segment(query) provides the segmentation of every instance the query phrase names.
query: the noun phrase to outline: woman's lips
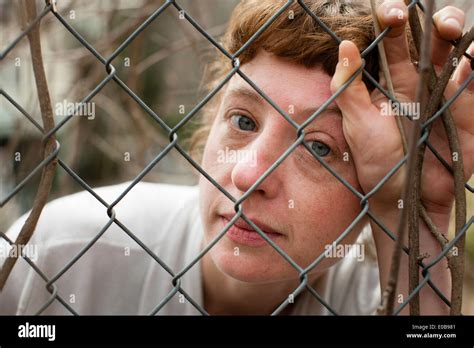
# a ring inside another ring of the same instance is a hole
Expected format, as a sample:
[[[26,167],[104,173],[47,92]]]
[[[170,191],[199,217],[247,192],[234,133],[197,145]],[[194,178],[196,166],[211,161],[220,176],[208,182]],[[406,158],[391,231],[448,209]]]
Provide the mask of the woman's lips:
[[[261,235],[252,229],[247,229],[252,227],[239,218],[229,229],[226,234],[229,239],[239,244],[254,247],[262,247],[269,244]],[[273,232],[268,232],[260,227],[259,223],[255,223],[269,238],[275,241],[283,237],[283,234],[272,231]],[[222,228],[224,228],[230,221],[228,217],[221,216]],[[252,222],[255,220],[249,218]],[[247,227],[249,228],[244,228],[244,226]]]

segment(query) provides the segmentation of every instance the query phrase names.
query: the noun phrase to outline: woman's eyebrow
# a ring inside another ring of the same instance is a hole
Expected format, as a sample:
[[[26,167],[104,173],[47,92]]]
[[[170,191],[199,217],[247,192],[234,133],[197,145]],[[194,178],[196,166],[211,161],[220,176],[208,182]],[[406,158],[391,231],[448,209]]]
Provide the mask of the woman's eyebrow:
[[[240,98],[238,97],[249,99],[259,104],[266,104],[270,105],[258,92],[253,89],[241,86],[231,88],[226,92],[228,93],[227,97],[233,97]],[[303,122],[319,109],[320,105],[316,105],[311,107],[307,107],[300,112],[296,114],[297,118],[302,118],[302,122]],[[329,105],[326,109],[322,111],[320,115],[329,113],[338,115],[342,117],[342,114],[339,108],[335,105]],[[319,115],[313,122],[319,118]]]
[[[335,114],[342,117],[342,115],[341,111],[337,105],[331,105],[322,110],[320,114],[320,115],[328,113]],[[305,116],[305,120],[306,119],[312,116],[321,106],[321,105],[317,106],[311,107],[306,108],[299,113],[300,115]],[[316,119],[319,118],[319,114],[316,118]]]
[[[260,104],[266,103],[263,97],[258,93],[255,90],[241,86],[237,86],[232,88],[227,91],[227,97],[242,97],[248,99],[250,99]]]

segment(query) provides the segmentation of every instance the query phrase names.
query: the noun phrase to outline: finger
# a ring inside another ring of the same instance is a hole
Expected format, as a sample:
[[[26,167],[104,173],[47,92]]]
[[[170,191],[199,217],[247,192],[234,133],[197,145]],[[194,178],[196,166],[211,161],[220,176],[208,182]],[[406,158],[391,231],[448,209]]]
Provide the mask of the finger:
[[[458,38],[462,35],[465,19],[465,15],[463,11],[453,6],[447,6],[434,14],[433,17],[435,25],[433,26],[432,35],[432,61],[435,66],[440,66],[444,65],[453,47],[449,40],[453,40]]]
[[[388,63],[393,64],[410,61],[409,48],[405,32],[405,28],[408,16],[408,8],[402,0],[385,0],[377,9],[377,16],[382,32],[386,27],[391,27],[390,31],[384,38],[385,47]]]
[[[339,55],[335,73],[331,81],[331,89],[332,93],[336,93],[362,65],[362,60],[357,46],[351,41],[343,40],[339,46]],[[340,108],[343,104],[349,111],[351,106],[365,108],[371,106],[371,101],[369,93],[366,86],[362,80],[362,73],[359,73],[352,82],[340,95],[336,100],[336,101]]]
[[[456,83],[456,84],[461,85],[469,76],[474,70],[471,65],[471,61],[467,57],[463,56],[459,64],[454,73],[453,78]],[[474,55],[474,43],[472,43],[467,51],[471,56]],[[474,81],[471,81],[469,85],[468,85],[466,89],[472,92],[474,91]]]
[[[354,151],[354,146],[357,148],[361,138],[366,138],[368,130],[372,127],[367,127],[367,124],[373,124],[373,121],[378,122],[380,118],[378,109],[372,104],[370,96],[366,86],[362,80],[361,72],[346,89],[339,94],[335,101],[343,115],[344,132],[349,145]],[[347,80],[360,68],[362,61],[358,48],[352,41],[341,41],[339,48],[339,61],[336,66],[336,70],[331,82],[331,89],[332,93],[336,93]]]

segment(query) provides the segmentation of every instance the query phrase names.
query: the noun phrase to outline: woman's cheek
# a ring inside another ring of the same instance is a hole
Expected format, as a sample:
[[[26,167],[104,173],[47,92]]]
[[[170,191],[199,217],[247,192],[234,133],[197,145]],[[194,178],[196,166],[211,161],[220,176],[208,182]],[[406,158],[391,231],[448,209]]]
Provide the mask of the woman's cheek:
[[[293,226],[300,224],[304,228],[299,228],[295,229],[294,244],[293,254],[299,259],[303,266],[307,266],[324,252],[326,247],[334,242],[346,229],[361,210],[358,199],[346,188],[340,183],[334,183],[330,185],[308,185],[303,188],[299,188],[300,196],[295,203],[295,208],[300,200],[300,208],[295,211],[296,214],[292,214],[294,221]],[[344,243],[351,243],[356,238],[355,233],[351,233]],[[322,264],[331,264],[337,260],[327,260]]]
[[[232,169],[227,167],[230,164],[223,161],[219,161],[219,153],[222,153],[227,148],[232,149],[234,145],[230,143],[228,134],[227,133],[227,127],[226,123],[218,120],[215,120],[204,149],[203,162],[202,161],[203,168],[206,172],[210,173],[211,171],[215,172],[219,172],[228,171]]]

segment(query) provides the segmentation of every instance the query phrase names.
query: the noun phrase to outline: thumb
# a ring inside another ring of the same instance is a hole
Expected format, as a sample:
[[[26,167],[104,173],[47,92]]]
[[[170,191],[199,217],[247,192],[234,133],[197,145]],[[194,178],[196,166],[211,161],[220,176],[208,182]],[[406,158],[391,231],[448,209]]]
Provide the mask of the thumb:
[[[331,92],[334,94],[339,90],[362,65],[362,60],[357,46],[351,41],[343,40],[339,46],[339,55],[335,73],[331,82]],[[365,85],[362,80],[362,71],[355,78],[352,82],[339,96],[336,100],[337,105],[341,108],[341,111],[351,111],[354,107],[359,108],[366,108],[372,105],[369,93]]]
[[[395,117],[384,117],[378,107],[372,103],[370,95],[365,84],[362,80],[362,73],[359,73],[354,79],[337,97],[335,101],[341,111],[343,118],[342,126],[345,138],[352,152],[361,185],[366,189],[372,189],[376,184],[403,156],[403,151]],[[339,47],[339,59],[334,76],[331,81],[331,92],[336,93],[347,82],[362,65],[362,60],[357,46],[349,41],[342,41]]]
[[[372,104],[370,96],[366,86],[362,80],[362,71],[355,78],[349,86],[348,85],[335,100],[343,115],[344,132],[347,140],[350,146],[357,142],[357,136],[363,136],[371,127],[367,128],[367,122],[372,122],[368,119],[378,118],[378,109]],[[336,93],[362,65],[362,60],[358,48],[353,42],[344,40],[340,43],[339,50],[339,59],[334,76],[331,81],[331,93]]]

